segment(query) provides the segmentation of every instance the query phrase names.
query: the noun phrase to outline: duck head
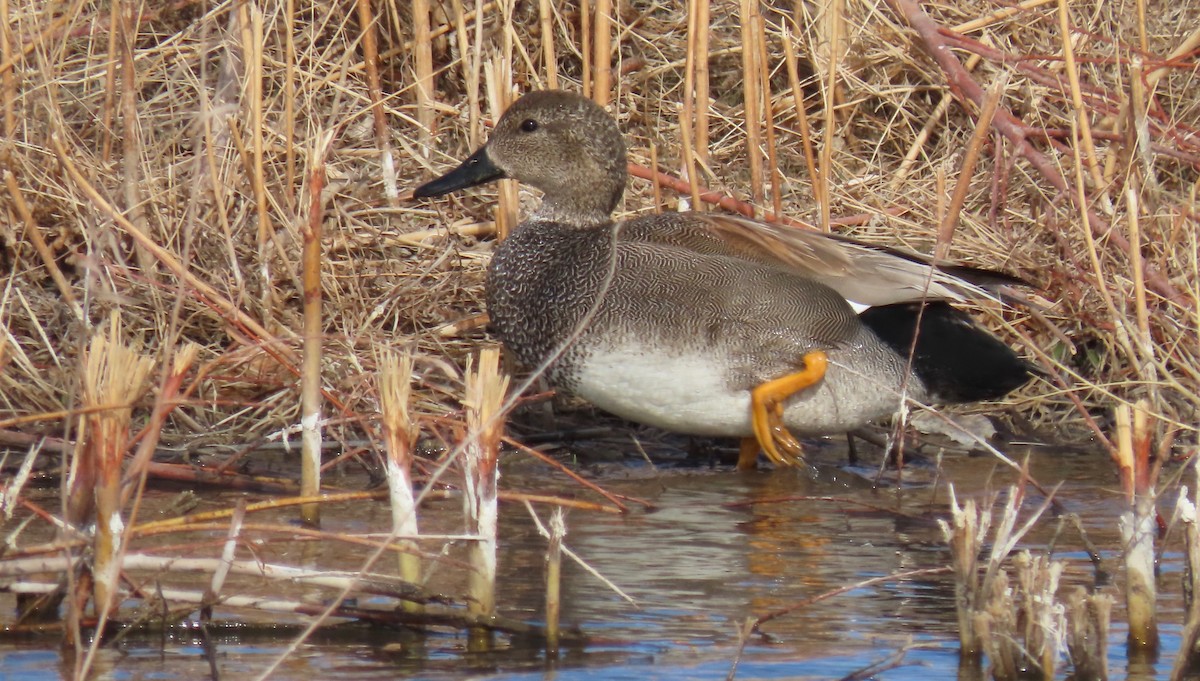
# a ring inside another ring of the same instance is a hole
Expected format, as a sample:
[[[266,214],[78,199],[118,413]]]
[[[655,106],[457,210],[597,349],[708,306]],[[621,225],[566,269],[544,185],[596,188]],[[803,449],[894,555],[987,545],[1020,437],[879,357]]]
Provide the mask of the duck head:
[[[504,178],[511,178],[542,191],[545,199],[534,217],[578,224],[590,224],[607,221],[623,194],[627,176],[624,140],[614,120],[603,109],[587,98],[563,91],[548,90],[532,92],[518,99],[500,118],[488,142],[450,172],[416,189],[412,195],[416,198],[434,197]]]

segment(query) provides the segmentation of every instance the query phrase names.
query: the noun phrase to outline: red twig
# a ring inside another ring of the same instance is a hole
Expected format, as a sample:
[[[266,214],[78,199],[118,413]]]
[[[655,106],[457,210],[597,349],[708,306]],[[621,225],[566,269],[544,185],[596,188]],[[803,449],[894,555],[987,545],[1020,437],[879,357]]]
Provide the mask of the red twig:
[[[1099,239],[1105,239],[1128,256],[1131,246],[1125,235],[1111,228],[1109,222],[1089,207],[1090,201],[1081,200],[1054,162],[1029,143],[1025,125],[1004,106],[997,108],[992,125],[1013,144],[1018,154],[1029,162],[1033,167],[1080,211],[1086,211],[1093,234]],[[946,36],[955,34],[942,27],[924,12],[916,0],[888,0],[893,9],[917,32],[927,50],[942,69],[952,90],[980,106],[984,99],[985,91],[971,76],[953,52]],[[1184,295],[1171,284],[1157,268],[1147,265],[1144,273],[1147,286],[1166,299],[1180,306],[1188,305]]]

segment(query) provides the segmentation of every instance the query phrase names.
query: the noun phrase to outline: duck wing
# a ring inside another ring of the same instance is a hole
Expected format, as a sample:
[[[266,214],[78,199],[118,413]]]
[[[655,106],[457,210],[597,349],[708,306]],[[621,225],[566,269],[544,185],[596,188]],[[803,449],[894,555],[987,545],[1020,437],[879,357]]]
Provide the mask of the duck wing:
[[[763,222],[739,216],[707,213],[649,215],[626,223],[619,238],[671,244],[704,253],[718,254],[781,268],[834,289],[858,310],[875,306],[930,300],[957,302],[999,299],[993,289],[1008,285],[1028,286],[1023,280],[1003,273],[958,265],[934,265],[929,258],[905,251],[866,243],[846,237]]]

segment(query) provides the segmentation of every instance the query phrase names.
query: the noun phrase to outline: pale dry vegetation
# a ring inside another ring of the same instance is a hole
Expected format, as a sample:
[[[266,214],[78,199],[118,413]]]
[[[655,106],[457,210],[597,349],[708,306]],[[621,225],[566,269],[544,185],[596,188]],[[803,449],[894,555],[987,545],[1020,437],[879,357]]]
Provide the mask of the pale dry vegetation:
[[[1200,408],[1200,69],[1200,4],[970,0],[921,8],[907,0],[841,0],[826,4],[718,0],[708,3],[645,1],[425,0],[381,2],[47,2],[0,0],[0,173],[0,446],[21,453],[41,442],[35,468],[54,471],[87,426],[83,415],[115,406],[85,398],[85,360],[91,339],[108,332],[156,364],[131,416],[141,452],[125,480],[147,472],[151,454],[202,453],[230,466],[248,451],[300,431],[302,377],[323,395],[324,435],[352,454],[376,449],[382,436],[375,376],[381,348],[413,353],[415,385],[409,414],[425,443],[459,446],[469,431],[462,407],[466,358],[489,340],[481,326],[483,273],[495,238],[534,197],[503,185],[420,205],[405,198],[414,186],[456,164],[487,137],[487,126],[519,92],[551,86],[583,91],[606,103],[628,135],[635,176],[621,210],[631,213],[713,203],[709,188],[727,197],[721,204],[1018,275],[1036,286],[1011,308],[982,310],[981,317],[1047,372],[1000,407],[1018,433],[1089,442],[1116,453],[1114,411],[1142,400],[1149,417],[1137,440],[1163,454],[1194,455]],[[307,282],[324,296],[319,318],[307,313],[323,338],[319,363],[302,364]],[[320,259],[301,256],[314,225],[320,225]]]

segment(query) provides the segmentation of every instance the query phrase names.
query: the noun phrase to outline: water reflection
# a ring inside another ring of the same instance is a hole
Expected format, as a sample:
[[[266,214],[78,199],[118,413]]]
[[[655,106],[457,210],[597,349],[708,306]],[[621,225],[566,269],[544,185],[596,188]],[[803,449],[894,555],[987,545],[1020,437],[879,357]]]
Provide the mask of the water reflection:
[[[567,545],[635,600],[632,604],[575,563],[564,563],[563,624],[581,629],[589,638],[587,646],[566,647],[558,661],[548,662],[539,648],[515,640],[488,654],[468,654],[463,637],[426,637],[359,626],[315,637],[288,658],[274,678],[459,678],[468,673],[477,678],[633,679],[723,678],[737,657],[739,628],[746,619],[807,602],[830,591],[896,572],[944,567],[948,555],[934,518],[946,509],[946,489],[932,480],[954,480],[960,499],[1006,484],[1016,475],[987,457],[949,457],[941,470],[914,468],[906,486],[875,488],[865,476],[812,477],[793,471],[656,471],[604,482],[610,490],[651,500],[659,510],[620,517],[577,511],[569,513]],[[952,581],[945,575],[883,582],[808,604],[769,623],[748,641],[738,664],[738,678],[832,678],[866,667],[912,644],[904,666],[882,673],[885,679],[976,678],[978,666],[959,667]],[[1093,457],[1041,455],[1034,459],[1033,473],[1048,488],[1064,481],[1058,495],[1064,509],[1080,516],[1092,542],[1113,557],[1118,547],[1115,518],[1121,504],[1107,463]],[[544,542],[523,507],[503,507],[498,600],[504,615],[532,621],[542,617]],[[203,648],[195,642],[131,639],[102,655],[98,669],[112,676],[198,678],[209,675]],[[293,629],[271,639],[251,639],[228,632],[217,640],[220,669],[228,679],[258,673],[293,639]],[[1023,542],[1034,550],[1055,542],[1056,557],[1069,561],[1064,583],[1092,586],[1093,572],[1077,532],[1047,520]],[[7,678],[57,678],[71,667],[58,652],[0,640],[0,676]],[[316,564],[345,569],[360,567],[363,555],[339,546],[265,542],[254,549],[262,560],[297,560],[307,551]],[[391,516],[383,503],[362,503],[329,509],[326,529],[365,532],[385,529]],[[1114,673],[1149,679],[1165,672],[1179,631],[1164,627],[1162,661],[1125,661],[1122,631],[1116,625],[1111,646]],[[1165,553],[1161,621],[1168,625],[1182,616],[1177,587],[1180,556]],[[460,525],[458,503],[440,502],[426,508],[421,525],[428,531],[455,532]],[[503,483],[511,488],[546,489],[540,470],[507,474]],[[430,584],[444,593],[461,594],[460,571],[440,570]],[[207,498],[206,503],[228,505],[229,499]]]

